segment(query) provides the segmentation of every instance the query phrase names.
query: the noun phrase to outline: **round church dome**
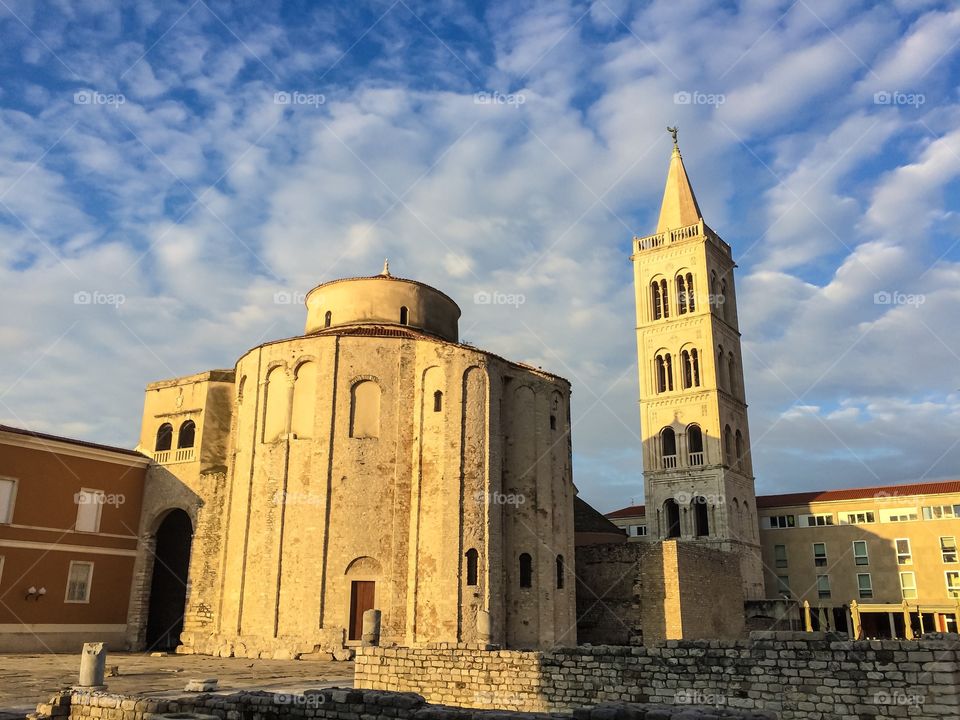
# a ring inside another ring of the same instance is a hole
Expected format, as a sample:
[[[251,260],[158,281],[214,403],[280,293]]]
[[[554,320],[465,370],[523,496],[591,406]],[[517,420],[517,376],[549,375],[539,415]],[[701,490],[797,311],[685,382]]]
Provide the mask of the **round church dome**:
[[[407,326],[439,337],[452,342],[458,342],[458,321],[461,314],[460,308],[449,296],[421,282],[391,276],[386,266],[384,272],[376,276],[334,280],[315,287],[306,295],[307,317],[305,332],[309,334],[337,327],[366,324]]]

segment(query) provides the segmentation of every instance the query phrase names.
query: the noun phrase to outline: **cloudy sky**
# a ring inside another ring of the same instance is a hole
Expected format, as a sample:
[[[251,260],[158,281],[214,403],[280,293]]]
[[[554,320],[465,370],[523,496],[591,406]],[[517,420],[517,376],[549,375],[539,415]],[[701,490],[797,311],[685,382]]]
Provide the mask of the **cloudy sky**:
[[[377,272],[388,255],[394,273],[436,285],[461,303],[461,338],[499,354],[539,365],[572,380],[575,482],[585,497],[605,511],[642,499],[630,238],[654,229],[671,146],[665,125],[679,124],[681,148],[706,220],[733,246],[758,493],[960,477],[960,181],[960,10],[950,1],[684,0],[567,2],[374,0],[352,3],[116,2],[0,2],[0,422],[128,447],[136,443],[146,382],[233,364],[240,354],[263,341],[302,333],[305,314],[298,295],[326,279]],[[516,297],[515,304],[476,304],[478,291]]]

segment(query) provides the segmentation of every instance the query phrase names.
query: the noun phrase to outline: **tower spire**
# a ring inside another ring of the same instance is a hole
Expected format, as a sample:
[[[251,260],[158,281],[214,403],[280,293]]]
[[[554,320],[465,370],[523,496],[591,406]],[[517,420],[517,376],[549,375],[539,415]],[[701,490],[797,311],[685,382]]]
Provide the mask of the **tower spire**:
[[[678,127],[668,127],[667,130],[672,134],[674,143],[656,231],[657,234],[670,230],[695,224],[703,218],[684,166],[682,157],[679,150],[677,138]]]

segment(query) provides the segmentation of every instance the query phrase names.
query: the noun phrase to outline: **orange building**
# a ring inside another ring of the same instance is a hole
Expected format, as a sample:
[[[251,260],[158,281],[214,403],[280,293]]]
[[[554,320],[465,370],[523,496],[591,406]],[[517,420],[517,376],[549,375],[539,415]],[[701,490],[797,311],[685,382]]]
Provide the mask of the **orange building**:
[[[0,425],[0,651],[77,651],[85,641],[105,641],[114,647],[123,647],[137,545],[144,480],[150,460],[137,452]]]

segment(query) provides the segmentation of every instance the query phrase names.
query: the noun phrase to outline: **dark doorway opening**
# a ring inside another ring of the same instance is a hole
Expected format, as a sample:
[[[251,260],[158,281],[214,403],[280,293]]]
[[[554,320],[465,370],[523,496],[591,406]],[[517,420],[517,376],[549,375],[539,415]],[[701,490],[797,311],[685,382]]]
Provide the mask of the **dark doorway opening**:
[[[190,518],[184,510],[174,509],[166,516],[157,530],[154,562],[150,590],[146,636],[147,651],[171,650],[177,647],[182,630],[186,597],[189,562],[193,530]]]
[[[360,640],[362,635],[363,616],[364,612],[375,608],[375,581],[352,581],[351,588],[349,640]]]
[[[681,535],[680,520],[680,512],[678,504],[672,499],[668,499],[664,504],[664,511],[666,522],[667,538],[679,538]]]

